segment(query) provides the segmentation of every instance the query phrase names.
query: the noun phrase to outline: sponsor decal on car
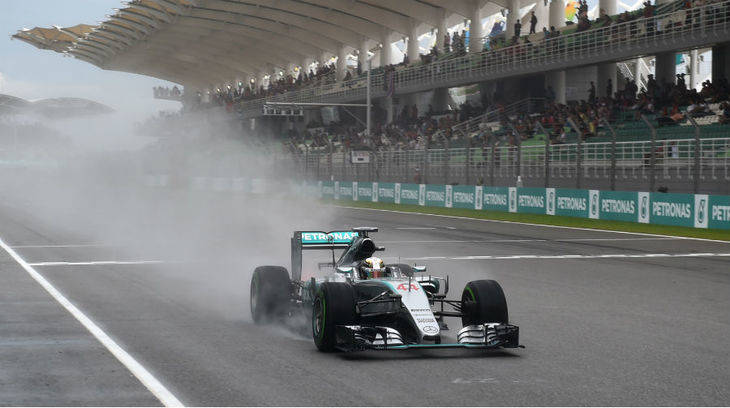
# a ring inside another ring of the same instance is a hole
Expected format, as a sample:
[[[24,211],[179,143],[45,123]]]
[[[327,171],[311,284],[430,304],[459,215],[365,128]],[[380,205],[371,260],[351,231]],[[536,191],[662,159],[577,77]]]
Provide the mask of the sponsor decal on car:
[[[409,291],[409,289],[408,284],[404,283],[402,283],[397,286],[397,290],[402,291]],[[420,289],[419,286],[413,283],[411,283],[410,286],[410,290],[418,291]]]
[[[357,236],[357,232],[351,231],[336,231],[328,234],[321,232],[301,232],[301,238],[302,244],[323,244],[342,243],[346,244],[351,242]]]

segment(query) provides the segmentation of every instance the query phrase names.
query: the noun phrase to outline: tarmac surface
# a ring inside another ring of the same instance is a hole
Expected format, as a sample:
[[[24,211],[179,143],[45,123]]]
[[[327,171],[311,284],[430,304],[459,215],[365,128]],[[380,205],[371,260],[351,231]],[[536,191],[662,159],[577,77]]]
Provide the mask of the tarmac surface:
[[[174,241],[163,252],[140,236],[134,248],[59,226],[24,209],[2,204],[0,208],[0,238],[185,405],[397,405],[730,405],[730,243],[484,221],[360,209],[324,208],[330,219],[321,230],[357,226],[379,226],[375,242],[386,247],[383,258],[427,265],[432,275],[450,275],[452,296],[458,299],[467,280],[497,279],[506,292],[511,322],[520,326],[523,349],[505,351],[431,350],[319,354],[309,336],[289,327],[255,326],[250,319],[247,283],[254,265],[247,260],[197,256],[171,258]],[[30,276],[6,251],[0,251],[0,405],[161,405],[155,395]],[[288,235],[275,242],[246,243],[247,250],[277,245],[281,265],[288,266]],[[461,322],[449,319],[453,336]]]

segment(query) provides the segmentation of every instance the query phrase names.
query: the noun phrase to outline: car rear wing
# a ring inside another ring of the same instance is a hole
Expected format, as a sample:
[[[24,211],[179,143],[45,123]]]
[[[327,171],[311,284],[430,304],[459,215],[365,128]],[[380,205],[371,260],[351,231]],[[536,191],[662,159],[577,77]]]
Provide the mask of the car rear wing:
[[[347,249],[357,237],[366,237],[369,232],[377,232],[378,228],[364,227],[360,227],[347,231],[295,231],[291,239],[291,265],[292,280],[297,281],[301,281],[302,259],[302,250],[324,250]]]

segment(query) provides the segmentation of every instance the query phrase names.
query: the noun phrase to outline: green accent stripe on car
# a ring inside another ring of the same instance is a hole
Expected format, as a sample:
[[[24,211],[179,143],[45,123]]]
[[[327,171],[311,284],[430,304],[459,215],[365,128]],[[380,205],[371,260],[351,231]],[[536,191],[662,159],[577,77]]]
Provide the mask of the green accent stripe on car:
[[[472,301],[476,301],[476,298],[471,288],[467,285],[465,288],[466,291],[470,294],[471,298]]]

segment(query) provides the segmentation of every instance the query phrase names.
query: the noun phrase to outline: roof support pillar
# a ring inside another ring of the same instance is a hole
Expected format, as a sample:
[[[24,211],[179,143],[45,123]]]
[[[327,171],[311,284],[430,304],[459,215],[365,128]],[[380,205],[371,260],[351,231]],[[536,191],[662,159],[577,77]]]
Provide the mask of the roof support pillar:
[[[304,57],[301,63],[301,68],[303,73],[308,74],[309,74],[310,68],[314,60],[310,57]]]
[[[358,57],[358,63],[362,72],[368,71],[368,65],[367,63],[369,56],[368,40],[365,37],[361,42]]]
[[[555,27],[557,30],[565,25],[565,19],[564,15],[565,1],[563,0],[551,0],[549,8],[549,25],[548,30],[551,27]]]
[[[408,58],[410,63],[413,63],[419,60],[420,50],[418,38],[418,32],[417,30],[418,26],[418,22],[412,19],[409,33],[407,51]]]
[[[483,39],[484,35],[482,29],[480,8],[481,4],[478,0],[471,5],[471,10],[469,30],[469,52],[474,53],[482,51],[483,45]],[[510,10],[510,15],[512,14]]]
[[[730,44],[725,44],[713,45],[712,50],[712,70],[711,77],[712,81],[716,81],[724,77],[726,79],[730,79]]]
[[[689,55],[690,61],[690,74],[689,81],[688,85],[690,90],[696,89],[700,82],[699,69],[699,63],[698,50],[696,49],[691,50]]]
[[[390,65],[392,62],[392,49],[391,45],[390,36],[391,33],[388,29],[383,35],[381,40],[382,44],[381,55],[381,61],[380,65],[383,66]]]
[[[600,14],[600,10],[604,10],[609,16],[616,15],[618,12],[618,1],[616,0],[599,0],[599,16]]]
[[[566,70],[561,70],[546,73],[546,81],[548,85],[552,90],[555,96],[554,102],[560,104],[565,104],[566,100]],[[556,30],[565,25],[565,0],[551,0],[549,7],[549,30],[554,26]]]
[[[506,38],[510,39],[516,34],[514,25],[518,21],[519,17],[520,7],[520,0],[508,0],[508,11],[506,27]],[[520,35],[525,34],[522,29]]]
[[[553,91],[555,95],[555,103],[565,104],[566,100],[566,70],[561,70],[559,71],[551,71],[546,74],[546,81],[548,85]]]
[[[599,64],[597,68],[597,77],[598,95],[601,97],[612,97],[617,87],[617,65],[613,62],[609,62],[607,63]],[[608,89],[609,81],[610,81],[611,90]]]
[[[448,14],[445,9],[442,9],[442,14],[438,22],[437,31],[438,29],[436,44],[437,48],[441,54],[449,51],[444,48],[444,38],[447,32],[447,20]]]
[[[345,45],[341,45],[339,48],[336,68],[337,70],[337,80],[340,81],[344,79],[346,75],[347,69],[347,49]]]
[[[676,66],[676,54],[671,52],[658,54],[655,57],[655,78],[660,86],[663,82],[667,82],[671,84],[675,84]]]

